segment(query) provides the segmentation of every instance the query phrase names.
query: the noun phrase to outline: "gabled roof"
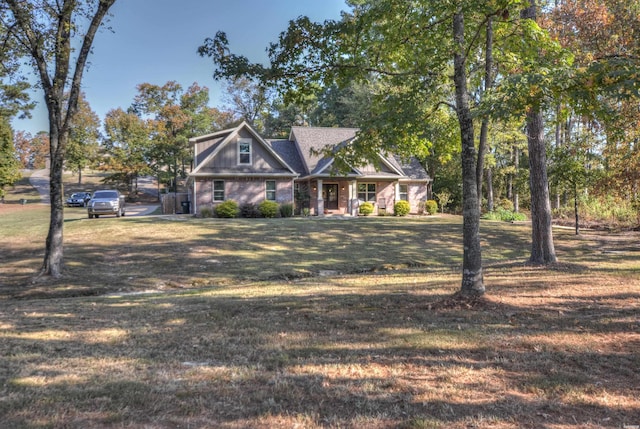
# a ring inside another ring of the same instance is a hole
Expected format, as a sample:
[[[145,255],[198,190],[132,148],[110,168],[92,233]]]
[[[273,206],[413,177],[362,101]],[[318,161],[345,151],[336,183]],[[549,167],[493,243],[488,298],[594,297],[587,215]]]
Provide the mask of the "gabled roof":
[[[357,128],[339,128],[317,127],[292,127],[290,134],[289,140],[297,143],[298,150],[304,166],[306,175],[313,175],[325,169],[328,164],[332,163],[333,158],[328,158],[323,155],[316,155],[312,151],[320,151],[327,146],[335,146],[341,144],[346,144],[354,139],[358,130]]]
[[[209,141],[213,143],[206,151],[206,156],[203,158],[196,154],[196,166],[190,175],[194,176],[199,174],[204,167],[228,144],[230,144],[243,128],[247,130],[255,139],[261,145],[287,170],[294,176],[298,175],[295,169],[290,166],[273,148],[270,144],[268,144],[245,120],[235,128],[223,130],[210,134],[192,138],[188,140],[194,146],[199,143]]]
[[[298,151],[299,158],[304,170],[297,170],[301,176],[315,177],[320,176],[330,176],[334,158],[321,153],[322,149],[328,147],[336,147],[348,144],[356,138],[359,129],[354,128],[304,127],[292,127],[289,140],[294,143]],[[372,165],[361,168],[352,168],[346,176],[387,179],[391,178],[403,180],[411,180],[426,181],[430,180],[429,176],[418,160],[412,157],[405,161],[395,156],[385,156],[380,153],[378,161],[383,168],[374,170]]]

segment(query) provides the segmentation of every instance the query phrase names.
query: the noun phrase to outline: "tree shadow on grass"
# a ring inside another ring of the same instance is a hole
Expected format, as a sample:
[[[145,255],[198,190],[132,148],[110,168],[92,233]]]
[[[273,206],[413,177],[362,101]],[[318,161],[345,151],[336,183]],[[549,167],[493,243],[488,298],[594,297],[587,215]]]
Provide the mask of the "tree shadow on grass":
[[[620,427],[640,422],[638,338],[632,321],[627,320],[632,309],[600,305],[581,321],[583,332],[598,333],[597,339],[617,338],[617,345],[542,343],[545,337],[577,334],[574,316],[547,311],[546,304],[517,306],[491,299],[469,308],[437,304],[448,301],[447,293],[368,293],[318,292],[309,284],[293,295],[269,294],[259,297],[190,293],[86,299],[13,302],[14,308],[0,319],[5,331],[0,362],[4,401],[0,402],[0,419],[16,427],[82,427],[107,425],[172,427],[180,422],[195,427],[245,427],[292,426],[303,421],[309,427],[415,427],[427,421],[439,427],[554,427],[561,425],[592,427]],[[599,295],[600,302],[617,302],[621,296]],[[564,299],[567,309],[581,300],[567,295]],[[635,293],[625,299],[639,299]]]

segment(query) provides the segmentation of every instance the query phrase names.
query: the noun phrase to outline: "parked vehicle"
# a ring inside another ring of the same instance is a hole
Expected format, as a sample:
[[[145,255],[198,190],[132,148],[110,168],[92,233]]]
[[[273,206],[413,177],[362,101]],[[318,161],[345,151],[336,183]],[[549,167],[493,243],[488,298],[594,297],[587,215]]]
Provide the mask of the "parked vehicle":
[[[66,201],[66,205],[69,207],[75,206],[80,207],[84,207],[91,198],[91,194],[87,192],[79,192],[75,193],[72,193],[70,197]]]
[[[92,199],[87,203],[88,218],[97,218],[101,215],[114,215],[118,217],[125,215],[125,197],[116,190],[102,190],[94,192]]]

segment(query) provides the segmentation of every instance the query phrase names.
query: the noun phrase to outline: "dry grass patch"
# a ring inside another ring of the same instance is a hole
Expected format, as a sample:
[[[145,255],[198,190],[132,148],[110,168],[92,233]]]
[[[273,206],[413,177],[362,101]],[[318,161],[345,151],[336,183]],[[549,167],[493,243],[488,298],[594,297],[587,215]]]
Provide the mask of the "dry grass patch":
[[[637,234],[605,235],[592,233],[577,237],[558,231],[556,244],[562,263],[546,268],[526,266],[528,228],[516,225],[484,224],[487,297],[468,302],[452,297],[460,283],[459,218],[446,217],[423,219],[309,219],[241,220],[101,219],[97,222],[70,219],[66,224],[68,275],[53,284],[31,284],[25,263],[39,247],[12,238],[0,265],[0,422],[11,428],[210,428],[260,428],[283,427],[324,428],[621,428],[640,424],[640,268]],[[331,243],[311,239],[324,230],[330,231]]]

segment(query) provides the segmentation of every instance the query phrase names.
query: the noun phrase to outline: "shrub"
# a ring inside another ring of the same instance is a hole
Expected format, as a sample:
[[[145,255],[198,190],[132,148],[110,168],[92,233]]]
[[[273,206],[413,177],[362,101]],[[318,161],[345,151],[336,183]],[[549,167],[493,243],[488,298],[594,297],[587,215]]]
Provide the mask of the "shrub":
[[[439,192],[434,194],[438,201],[440,205],[441,211],[442,212],[444,213],[446,207],[450,201],[452,196],[450,192],[449,192],[445,189],[444,189]]]
[[[280,206],[280,213],[282,217],[292,217],[294,212],[294,205],[290,203],[285,203]]]
[[[433,200],[427,200],[425,203],[425,208],[426,212],[430,215],[436,214],[438,209],[438,205],[437,201]]]
[[[528,218],[522,213],[517,213],[510,210],[501,209],[497,209],[497,210],[490,212],[485,213],[481,218],[488,220],[497,220],[507,222],[524,221]]]
[[[362,215],[367,216],[373,213],[374,209],[374,205],[370,202],[363,202],[359,207],[359,213]]]
[[[238,216],[240,211],[238,203],[233,200],[227,200],[220,204],[215,207],[215,212],[218,217],[223,218],[234,218]]]
[[[513,211],[514,207],[513,203],[510,199],[506,198],[502,198],[498,200],[496,204],[496,208],[501,209],[503,209],[509,211]]]
[[[260,216],[260,212],[257,207],[254,203],[243,203],[240,207],[240,216],[244,218],[256,218]]]
[[[397,202],[396,202],[394,206],[394,212],[396,216],[405,216],[409,214],[410,210],[410,205],[408,201],[402,200]]]
[[[201,217],[206,218],[210,218],[213,216],[213,212],[212,208],[208,207],[204,207],[200,209],[200,213]]]
[[[272,218],[276,217],[279,212],[279,205],[275,201],[265,200],[259,204],[258,209],[262,216],[266,218]]]

